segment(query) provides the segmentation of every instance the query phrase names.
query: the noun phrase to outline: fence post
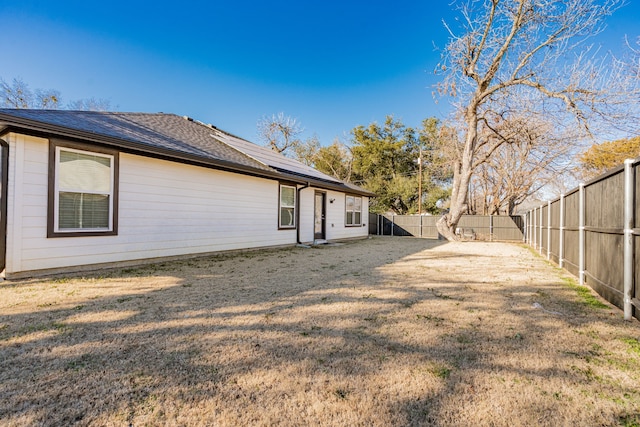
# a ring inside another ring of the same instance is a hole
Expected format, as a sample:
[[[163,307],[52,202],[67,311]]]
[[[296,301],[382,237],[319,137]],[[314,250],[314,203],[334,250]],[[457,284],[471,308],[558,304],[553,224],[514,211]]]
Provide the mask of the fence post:
[[[419,235],[422,239],[423,233],[423,217],[424,216],[420,215],[419,231]]]
[[[624,242],[623,246],[624,252],[624,267],[623,298],[624,320],[632,320],[632,296],[634,273],[633,269],[634,259],[633,229],[634,225],[634,172],[632,159],[626,159],[624,163]]]
[[[539,249],[541,256],[543,252],[543,207],[544,205],[541,205],[540,208],[540,234],[539,239],[540,245]]]
[[[391,230],[391,234],[389,235],[394,236],[395,220],[395,216],[396,215],[392,214],[392,219]]]
[[[493,216],[491,215],[489,215],[489,224],[490,242],[492,241],[493,237]]]
[[[537,249],[537,232],[536,228],[537,224],[537,210],[535,207],[532,211],[532,236],[533,246],[534,250]]]
[[[548,201],[547,204],[548,209],[547,216],[547,260],[550,260],[551,252],[551,201]]]
[[[564,212],[565,208],[564,199],[564,194],[560,194],[560,202],[559,225],[559,267],[562,268],[564,267]]]
[[[584,286],[585,266],[585,195],[584,184],[580,182],[579,189],[579,284]]]
[[[532,231],[533,227],[533,210],[530,210],[529,213],[529,226],[527,238],[529,245],[533,245]]]
[[[526,244],[528,240],[528,213],[525,213],[523,216],[524,220],[523,237],[523,243],[525,243]]]

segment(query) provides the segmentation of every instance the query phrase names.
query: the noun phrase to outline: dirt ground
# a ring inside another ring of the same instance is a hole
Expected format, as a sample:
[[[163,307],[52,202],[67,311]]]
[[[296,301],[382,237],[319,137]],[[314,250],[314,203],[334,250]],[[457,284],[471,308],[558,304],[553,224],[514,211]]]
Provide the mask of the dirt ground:
[[[479,242],[448,243],[410,238],[377,237],[372,239],[320,247],[256,251],[95,273],[91,275],[0,283],[0,426],[57,425],[364,426],[575,426],[640,425],[640,323],[623,321],[621,311],[575,285],[575,281],[521,245]]]

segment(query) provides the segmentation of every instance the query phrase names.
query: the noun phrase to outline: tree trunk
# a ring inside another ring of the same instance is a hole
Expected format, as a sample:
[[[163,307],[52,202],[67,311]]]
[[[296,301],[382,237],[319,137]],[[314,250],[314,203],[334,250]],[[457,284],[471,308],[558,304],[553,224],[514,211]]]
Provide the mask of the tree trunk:
[[[438,229],[439,234],[449,241],[455,241],[459,240],[458,236],[455,233],[455,227],[450,225],[450,215],[451,214],[447,213],[440,218],[436,223],[437,231]]]
[[[511,215],[510,216],[514,215],[515,207],[517,206],[516,204],[516,200],[514,197],[510,197],[508,200],[507,215]]]
[[[455,241],[459,240],[455,233],[459,221],[461,217],[467,210],[467,204],[469,185],[473,169],[473,162],[477,132],[477,115],[474,107],[470,106],[467,111],[467,131],[464,149],[461,158],[454,168],[451,201],[449,212],[444,215],[435,223],[440,234],[450,241]]]
[[[467,211],[467,203],[468,187],[471,174],[471,163],[464,161],[462,167],[454,169],[454,173],[450,211],[437,221],[436,225],[440,234],[450,241],[454,241],[459,240],[455,233],[458,223],[463,214]]]

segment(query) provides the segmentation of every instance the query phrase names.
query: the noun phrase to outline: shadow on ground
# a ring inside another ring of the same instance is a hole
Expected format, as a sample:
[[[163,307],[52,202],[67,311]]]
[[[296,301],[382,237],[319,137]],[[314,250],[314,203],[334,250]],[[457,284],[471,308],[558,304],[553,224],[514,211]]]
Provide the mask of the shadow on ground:
[[[550,266],[518,246],[479,243],[455,244],[408,238],[378,238],[337,246],[258,251],[111,271],[102,275],[7,283],[0,288],[0,300],[7,302],[0,315],[0,358],[4,366],[0,376],[0,418],[10,424],[77,425],[95,424],[350,425],[559,425],[572,421],[592,425],[608,425],[638,416],[640,396],[636,388],[640,355],[629,351],[637,326],[619,320],[617,309],[595,310],[585,306]]]

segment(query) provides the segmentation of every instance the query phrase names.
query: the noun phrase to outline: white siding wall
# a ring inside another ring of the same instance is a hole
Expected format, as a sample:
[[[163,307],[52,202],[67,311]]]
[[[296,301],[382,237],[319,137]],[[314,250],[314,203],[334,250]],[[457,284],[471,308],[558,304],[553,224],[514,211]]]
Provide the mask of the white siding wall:
[[[10,145],[10,161],[8,194],[7,275],[17,272],[92,264],[274,245],[292,244],[296,243],[296,230],[278,230],[278,182],[236,174],[126,154],[120,154],[119,228],[117,236],[47,238],[47,198],[48,140],[12,134],[7,138]]]
[[[345,226],[346,218],[346,201],[345,194],[340,192],[333,192],[329,191],[327,195],[327,237],[329,240],[334,239],[345,239],[363,237],[368,236],[368,226],[352,227]],[[362,197],[362,224],[367,224],[368,216],[368,198]],[[334,203],[328,203],[331,198],[335,199]]]
[[[23,249],[31,244],[33,239],[29,237],[40,233],[46,237],[47,193],[47,173],[48,141],[44,139],[27,137],[10,133],[8,137],[10,159],[7,192],[7,237],[6,270],[9,274],[22,264],[23,254]]]
[[[362,222],[366,225],[359,227],[345,227],[346,215],[346,203],[345,194],[341,192],[326,190],[311,187],[306,189],[302,190],[300,200],[301,217],[300,232],[300,238],[302,242],[308,243],[314,241],[314,199],[316,191],[326,192],[326,240],[333,240],[366,237],[368,234],[368,227],[366,226],[368,219],[368,198],[363,197],[362,204]],[[335,199],[333,203],[329,203],[331,199]]]

